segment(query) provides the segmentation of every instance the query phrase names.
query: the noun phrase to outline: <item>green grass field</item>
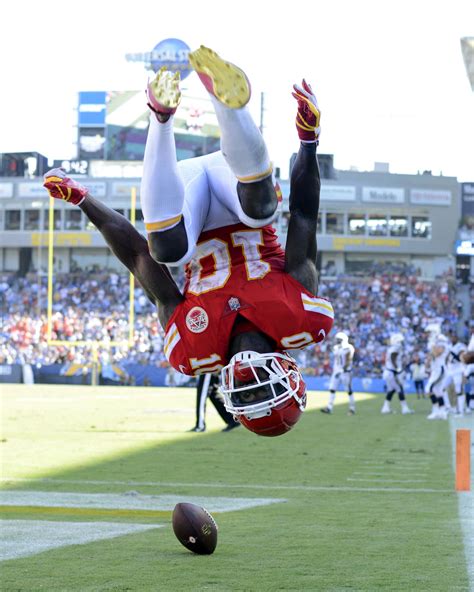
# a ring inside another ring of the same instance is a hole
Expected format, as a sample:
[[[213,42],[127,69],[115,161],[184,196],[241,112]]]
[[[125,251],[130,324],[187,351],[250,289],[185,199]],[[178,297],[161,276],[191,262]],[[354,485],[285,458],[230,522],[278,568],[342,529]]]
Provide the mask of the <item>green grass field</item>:
[[[415,416],[380,416],[381,396],[359,395],[356,417],[347,417],[346,397],[341,393],[333,416],[325,416],[317,410],[328,401],[325,393],[310,393],[309,408],[294,431],[278,439],[260,438],[240,428],[227,433],[210,403],[208,407],[208,431],[202,435],[187,432],[194,424],[195,390],[179,389],[2,385],[2,495],[14,490],[18,503],[0,503],[4,525],[26,527],[26,534],[16,535],[15,544],[23,548],[23,556],[1,562],[1,592],[25,591],[256,591],[466,591],[470,589],[452,465],[452,449],[449,422],[426,422],[429,401],[413,401]],[[170,509],[143,510],[64,505],[36,505],[34,492],[66,493],[111,495],[128,493],[124,500],[145,496],[171,496],[175,503],[192,497],[224,499],[232,508],[241,498],[279,500],[283,502],[213,513],[219,525],[218,547],[212,556],[196,556],[181,546],[172,533]],[[123,527],[150,528],[77,545],[76,529],[84,525],[98,533],[110,523]],[[39,553],[27,554],[54,527],[71,528],[60,546]]]

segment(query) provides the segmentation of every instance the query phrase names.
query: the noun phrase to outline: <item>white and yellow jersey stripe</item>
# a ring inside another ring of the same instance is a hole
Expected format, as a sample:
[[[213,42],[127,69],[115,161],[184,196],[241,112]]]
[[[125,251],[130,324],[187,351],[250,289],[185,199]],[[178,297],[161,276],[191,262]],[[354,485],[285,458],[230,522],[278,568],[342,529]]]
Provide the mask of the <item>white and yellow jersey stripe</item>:
[[[173,323],[168,330],[165,335],[164,342],[164,351],[166,358],[170,361],[171,354],[173,350],[180,340],[181,338],[177,327],[175,323]]]
[[[308,311],[322,314],[334,319],[334,312],[333,308],[331,304],[328,300],[318,297],[313,297],[308,295],[304,293],[301,293],[303,308]]]

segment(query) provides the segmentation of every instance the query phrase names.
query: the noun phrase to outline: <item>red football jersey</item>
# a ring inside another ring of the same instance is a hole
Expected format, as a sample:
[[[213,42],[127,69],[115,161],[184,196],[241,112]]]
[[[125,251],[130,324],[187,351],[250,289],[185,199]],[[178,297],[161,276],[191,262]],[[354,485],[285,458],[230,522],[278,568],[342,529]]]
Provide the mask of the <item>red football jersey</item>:
[[[231,338],[246,326],[263,332],[275,342],[277,351],[302,348],[322,341],[332,328],[334,315],[333,308],[328,300],[314,296],[284,270],[285,254],[277,241],[274,229],[270,225],[254,230],[241,223],[204,232],[200,237],[195,257],[186,267],[185,299],[175,310],[166,327],[164,352],[171,365],[180,372],[190,375],[218,371],[229,362],[228,353]]]

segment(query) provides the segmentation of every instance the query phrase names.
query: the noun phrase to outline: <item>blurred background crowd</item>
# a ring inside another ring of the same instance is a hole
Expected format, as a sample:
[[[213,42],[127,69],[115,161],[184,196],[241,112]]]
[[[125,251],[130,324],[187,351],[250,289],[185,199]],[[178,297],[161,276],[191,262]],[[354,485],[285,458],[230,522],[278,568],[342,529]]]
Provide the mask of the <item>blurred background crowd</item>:
[[[135,286],[134,294],[135,310],[133,344],[129,345],[129,276],[112,273],[82,272],[55,276],[52,307],[52,340],[70,341],[70,345],[47,346],[47,277],[33,275],[20,278],[12,274],[0,277],[0,364],[24,364],[41,365],[74,363],[85,364],[91,361],[92,345],[73,346],[74,341],[104,342],[97,349],[98,355],[111,363],[129,362],[162,367],[168,366],[163,350],[163,334],[154,305],[148,300],[140,286]],[[449,274],[430,282],[422,280],[413,269],[405,268],[375,269],[371,277],[339,277],[322,275],[318,294],[332,301],[335,312],[335,323],[332,334],[342,330],[348,333],[355,348],[354,375],[360,377],[381,375],[389,335],[402,330],[405,337],[405,348],[408,358],[417,353],[424,355],[427,343],[423,331],[427,323],[435,321],[442,323],[444,333],[457,332],[461,340],[467,342],[470,334],[469,322],[462,320],[462,303],[457,299],[455,279]],[[329,375],[331,370],[332,340],[330,336],[323,344],[295,353],[306,375]],[[124,341],[123,345],[106,347],[110,341]],[[474,297],[474,287],[470,288],[471,303]]]

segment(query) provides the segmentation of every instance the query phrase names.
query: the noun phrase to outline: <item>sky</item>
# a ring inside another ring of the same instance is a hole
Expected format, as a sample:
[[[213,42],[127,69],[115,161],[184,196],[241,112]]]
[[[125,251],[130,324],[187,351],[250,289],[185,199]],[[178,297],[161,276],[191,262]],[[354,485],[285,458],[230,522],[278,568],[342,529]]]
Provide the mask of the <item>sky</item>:
[[[373,170],[374,162],[388,162],[392,173],[415,173],[426,170],[455,177],[460,181],[474,181],[474,96],[468,81],[460,47],[460,37],[474,36],[474,2],[470,0],[311,0],[297,2],[241,0],[237,3],[210,0],[182,0],[178,3],[135,1],[82,0],[74,3],[52,0],[14,2],[10,0],[2,7],[0,46],[0,152],[38,151],[53,159],[74,158],[77,91],[144,89],[148,75],[142,64],[126,62],[124,54],[151,51],[158,42],[172,36],[183,40],[193,49],[203,43],[242,68],[252,83],[253,94],[249,107],[258,120],[260,93],[264,93],[264,134],[272,160],[285,177],[290,155],[299,148],[294,126],[295,104],[291,94],[291,85],[305,77],[315,90],[322,114],[320,152],[332,154],[337,169]]]

